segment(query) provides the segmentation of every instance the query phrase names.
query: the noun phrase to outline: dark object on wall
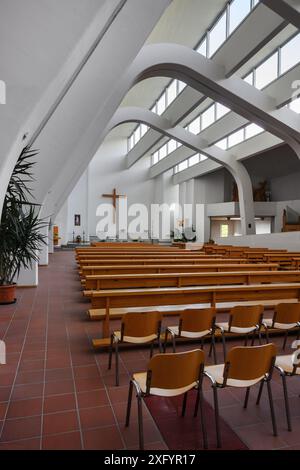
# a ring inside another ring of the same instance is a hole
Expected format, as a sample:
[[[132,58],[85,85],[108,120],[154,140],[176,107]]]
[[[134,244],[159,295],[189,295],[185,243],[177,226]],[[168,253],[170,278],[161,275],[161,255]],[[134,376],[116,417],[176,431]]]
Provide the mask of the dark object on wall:
[[[81,243],[82,240],[80,235],[79,234],[76,238],[76,243]]]
[[[239,202],[238,188],[236,182],[233,182],[232,189],[232,202]]]
[[[81,224],[81,218],[80,214],[75,214],[74,217],[74,225],[76,226],[80,226]]]
[[[288,206],[287,206],[285,210],[283,212],[283,223],[282,232],[299,231],[300,231],[300,214],[298,213]]]
[[[265,201],[270,201],[271,195],[270,191],[268,187],[268,183],[267,181],[263,181],[259,183],[259,187],[257,188],[253,188],[253,201],[261,202]],[[233,181],[232,190],[232,202],[239,202],[239,197],[237,184]]]
[[[267,182],[266,180],[259,183],[259,187],[253,190],[253,200],[256,201],[267,201]]]

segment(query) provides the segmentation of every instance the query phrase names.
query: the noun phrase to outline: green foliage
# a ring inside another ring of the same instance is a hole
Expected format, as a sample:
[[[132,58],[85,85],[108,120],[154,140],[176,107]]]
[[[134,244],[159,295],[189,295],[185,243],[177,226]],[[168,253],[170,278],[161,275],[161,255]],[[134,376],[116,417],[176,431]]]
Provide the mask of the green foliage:
[[[48,225],[46,221],[39,218],[40,205],[29,201],[33,199],[32,191],[29,185],[34,181],[32,170],[35,163],[32,158],[36,156],[37,152],[25,147],[22,152],[13,171],[7,190],[3,206],[0,225],[0,285],[9,285],[13,283],[15,278],[19,275],[21,268],[27,269],[32,267],[33,262],[38,261],[38,255],[42,244],[46,244],[45,236],[41,234],[41,229]]]

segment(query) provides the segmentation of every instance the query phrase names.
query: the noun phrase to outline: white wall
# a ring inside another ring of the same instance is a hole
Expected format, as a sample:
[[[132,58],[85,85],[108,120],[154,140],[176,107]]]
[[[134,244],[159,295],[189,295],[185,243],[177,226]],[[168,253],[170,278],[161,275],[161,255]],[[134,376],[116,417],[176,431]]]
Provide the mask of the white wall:
[[[288,200],[286,199],[293,200],[300,200],[300,187],[299,183],[300,179],[300,171],[295,173],[278,177],[271,180],[271,188],[272,200],[277,201]]]
[[[69,223],[68,216],[68,199],[63,206],[61,210],[55,219],[54,224],[58,226],[59,230],[59,238],[60,236],[59,244],[65,244],[69,241],[68,230],[68,221]]]
[[[82,239],[84,235],[86,240],[88,233],[88,182],[89,176],[88,171],[85,171],[68,199],[68,210],[67,237],[70,242],[73,238],[73,231],[74,233],[74,237],[80,235]],[[75,226],[74,221],[74,214],[80,215],[81,226]]]

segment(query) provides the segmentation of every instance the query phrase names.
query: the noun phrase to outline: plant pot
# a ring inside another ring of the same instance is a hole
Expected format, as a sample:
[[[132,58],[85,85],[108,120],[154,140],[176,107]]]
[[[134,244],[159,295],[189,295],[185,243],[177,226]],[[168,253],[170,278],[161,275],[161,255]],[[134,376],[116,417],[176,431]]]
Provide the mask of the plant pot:
[[[11,284],[13,285],[8,285],[0,286],[0,305],[2,305],[11,304],[16,302],[16,284]]]

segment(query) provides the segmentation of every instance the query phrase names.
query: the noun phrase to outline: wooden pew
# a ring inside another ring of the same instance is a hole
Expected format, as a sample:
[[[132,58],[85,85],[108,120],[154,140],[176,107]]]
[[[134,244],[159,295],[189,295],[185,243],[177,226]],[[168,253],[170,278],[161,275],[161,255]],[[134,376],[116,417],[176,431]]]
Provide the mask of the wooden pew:
[[[88,259],[92,258],[107,259],[142,259],[142,258],[146,259],[150,258],[165,259],[173,258],[174,259],[182,259],[199,258],[204,259],[219,258],[223,257],[220,255],[207,255],[200,253],[194,253],[190,254],[188,253],[177,255],[179,254],[165,254],[141,253],[137,254],[121,253],[111,254],[103,253],[105,254],[99,253],[92,253],[90,254],[81,254],[77,255],[77,260]]]
[[[113,265],[117,266],[146,265],[154,265],[161,264],[159,265],[186,264],[209,264],[213,263],[224,264],[236,264],[245,263],[248,261],[242,258],[236,259],[209,258],[185,259],[159,259],[154,258],[148,259],[112,259],[97,259],[86,259],[80,260],[79,265],[80,267],[85,266],[92,266]]]
[[[206,303],[214,307],[220,302],[227,303],[249,301],[254,301],[258,303],[265,300],[300,299],[300,283],[276,283],[272,284],[264,284],[213,286],[181,287],[130,289],[121,289],[93,291],[85,291],[84,295],[91,300],[92,309],[105,309],[105,318],[103,324],[103,337],[107,338],[109,334],[110,309],[115,308],[158,306],[169,305],[180,305]]]
[[[286,267],[291,268],[293,265],[293,259],[298,256],[300,256],[300,252],[288,252],[284,253],[266,253],[265,252],[264,261],[268,263],[270,262],[274,262],[278,263],[281,267]]]
[[[154,265],[134,265],[130,266],[126,265],[122,266],[107,265],[99,266],[82,266],[81,271],[81,275],[83,278],[87,275],[99,275],[110,274],[114,275],[121,274],[135,274],[133,273],[148,274],[186,272],[217,272],[238,271],[242,272],[247,271],[275,271],[278,269],[278,265],[274,263],[248,264],[229,264],[225,263],[221,264],[216,264],[212,263],[210,264],[196,264],[192,265],[190,264],[160,265],[162,264]]]
[[[87,275],[85,279],[85,290],[120,289],[148,288],[153,287],[175,287],[217,285],[230,285],[274,283],[300,283],[300,271],[251,271],[246,272],[198,273],[171,273],[149,274]]]

